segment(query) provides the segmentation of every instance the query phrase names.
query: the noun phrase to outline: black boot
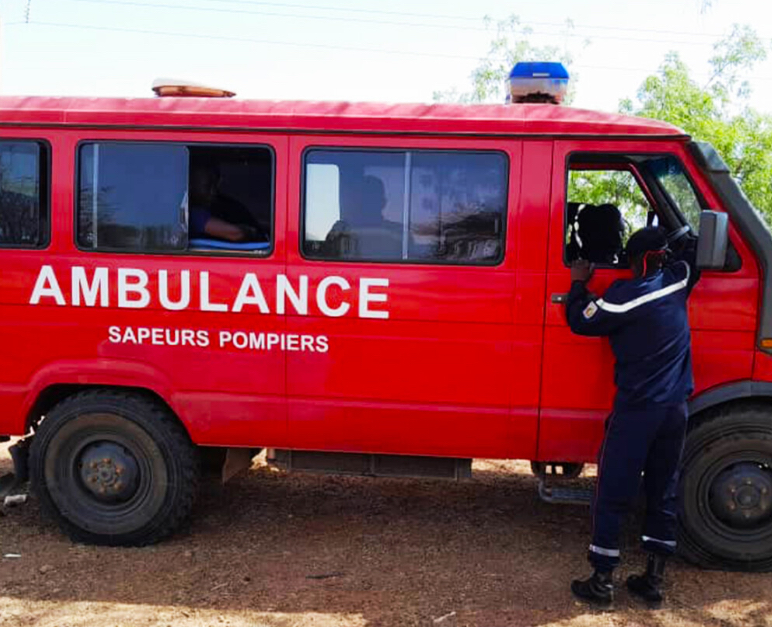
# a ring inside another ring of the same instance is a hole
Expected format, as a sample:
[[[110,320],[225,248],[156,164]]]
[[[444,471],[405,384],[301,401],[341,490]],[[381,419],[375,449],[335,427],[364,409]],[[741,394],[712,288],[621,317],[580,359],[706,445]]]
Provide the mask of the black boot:
[[[603,572],[595,570],[591,576],[585,580],[573,580],[571,586],[571,590],[576,597],[591,604],[601,607],[608,607],[613,603],[614,594],[612,576],[612,572]]]
[[[657,606],[663,602],[663,595],[660,588],[663,582],[666,560],[665,556],[654,554],[649,554],[647,561],[647,567],[645,573],[641,575],[632,575],[626,580],[627,587],[630,592],[650,605]]]

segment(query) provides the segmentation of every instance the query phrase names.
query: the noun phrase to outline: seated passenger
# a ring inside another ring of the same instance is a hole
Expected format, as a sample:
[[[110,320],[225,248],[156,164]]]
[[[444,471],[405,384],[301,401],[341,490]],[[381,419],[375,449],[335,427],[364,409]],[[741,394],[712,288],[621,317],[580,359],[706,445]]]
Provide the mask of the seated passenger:
[[[249,216],[248,210],[236,201],[224,197],[219,194],[219,176],[217,171],[214,167],[204,164],[199,164],[192,167],[189,186],[190,195],[189,206],[189,239],[206,238],[212,238],[236,243],[249,242],[268,241],[268,237],[260,232],[255,226],[244,223],[235,223],[223,218],[223,208],[227,207],[232,213],[235,209],[243,216]]]
[[[339,258],[381,259],[385,260],[400,259],[402,255],[402,224],[386,220],[383,216],[383,211],[387,204],[384,183],[377,177],[368,175],[363,177],[357,192],[349,200],[341,193],[341,219],[334,224],[326,237],[325,244],[330,257]]]
[[[621,213],[617,207],[611,204],[604,204],[600,205],[587,205],[579,212],[577,217],[578,227],[579,257],[590,262],[611,265],[618,265],[622,262],[623,238],[625,230],[625,225]]]

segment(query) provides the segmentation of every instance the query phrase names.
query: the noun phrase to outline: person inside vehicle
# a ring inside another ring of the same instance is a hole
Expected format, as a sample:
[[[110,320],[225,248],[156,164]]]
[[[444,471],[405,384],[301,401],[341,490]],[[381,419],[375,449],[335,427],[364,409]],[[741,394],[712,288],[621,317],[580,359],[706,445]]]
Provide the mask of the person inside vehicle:
[[[587,336],[608,336],[616,359],[615,376],[617,390],[611,415],[607,418],[605,438],[599,455],[597,484],[592,516],[593,528],[588,557],[594,571],[587,580],[573,580],[571,589],[575,596],[590,603],[608,607],[613,600],[612,572],[620,561],[619,540],[620,526],[638,492],[643,471],[647,509],[642,538],[643,549],[649,554],[645,574],[628,577],[627,587],[631,593],[651,604],[662,602],[661,587],[666,559],[676,551],[676,495],[678,471],[687,425],[687,400],[693,390],[690,329],[687,314],[687,299],[699,276],[695,261],[696,238],[684,236],[679,253],[671,260],[666,237],[658,227],[646,227],[632,235],[627,246],[633,277],[614,282],[601,299],[591,295],[586,286],[594,267],[585,260],[574,261],[571,270],[572,283],[566,306],[567,319],[573,333]]]
[[[402,254],[402,225],[386,220],[383,215],[387,202],[384,184],[380,178],[370,175],[365,175],[348,199],[344,195],[344,190],[341,190],[341,219],[334,224],[326,236],[326,245],[332,257],[372,259],[400,259]]]
[[[210,238],[236,243],[268,241],[267,237],[254,226],[245,222],[249,219],[249,211],[236,201],[222,196],[219,191],[219,173],[215,166],[205,163],[197,163],[191,168],[189,188],[190,193],[189,210],[189,239]],[[224,217],[225,210],[236,211],[241,220],[233,222]]]
[[[619,209],[613,204],[605,203],[600,205],[586,204],[578,212],[576,219],[577,230],[572,238],[575,242],[579,257],[590,262],[605,265],[619,265],[623,263],[623,238],[625,231],[625,224]]]

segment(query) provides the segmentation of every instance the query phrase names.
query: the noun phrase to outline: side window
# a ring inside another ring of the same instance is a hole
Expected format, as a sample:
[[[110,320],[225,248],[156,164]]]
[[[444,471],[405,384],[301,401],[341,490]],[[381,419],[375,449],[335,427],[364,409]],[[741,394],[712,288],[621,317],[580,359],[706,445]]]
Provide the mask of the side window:
[[[302,249],[305,256],[315,259],[336,260],[465,264],[496,264],[503,258],[507,191],[507,157],[498,153],[419,151],[360,151],[315,149],[307,152],[305,159],[305,193]]]
[[[565,243],[564,258],[567,263],[580,258],[608,266],[627,266],[624,248],[630,235],[635,231],[646,226],[661,226],[667,233],[674,232],[688,224],[695,235],[698,230],[701,210],[708,208],[705,201],[689,178],[681,162],[674,154],[576,153],[569,158],[565,216]],[[736,271],[741,265],[741,260],[730,242],[726,271]]]
[[[49,229],[48,187],[48,149],[43,143],[30,141],[0,141],[0,247],[38,248],[47,244]]]
[[[108,143],[84,143],[79,150],[78,239],[81,248],[129,252],[241,251],[261,255],[269,254],[272,244],[272,201],[273,157],[268,148],[148,143]]]
[[[566,214],[565,257],[568,262],[581,258],[603,265],[618,266],[627,266],[624,247],[631,233],[648,225],[657,224],[657,216],[633,173],[629,170],[572,163],[569,168]]]

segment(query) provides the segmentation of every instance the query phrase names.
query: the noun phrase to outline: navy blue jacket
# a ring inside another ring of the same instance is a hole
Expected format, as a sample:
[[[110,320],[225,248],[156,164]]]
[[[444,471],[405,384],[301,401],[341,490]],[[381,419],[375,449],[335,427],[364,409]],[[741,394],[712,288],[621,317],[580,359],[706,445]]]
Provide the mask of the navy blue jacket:
[[[676,261],[653,274],[640,278],[614,281],[601,299],[589,294],[583,282],[574,281],[568,296],[566,310],[569,326],[574,333],[590,336],[608,336],[615,356],[616,408],[638,408],[655,405],[673,405],[685,402],[694,389],[692,370],[690,330],[687,315],[687,299],[699,276],[696,267],[686,261]]]

